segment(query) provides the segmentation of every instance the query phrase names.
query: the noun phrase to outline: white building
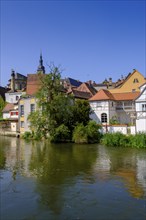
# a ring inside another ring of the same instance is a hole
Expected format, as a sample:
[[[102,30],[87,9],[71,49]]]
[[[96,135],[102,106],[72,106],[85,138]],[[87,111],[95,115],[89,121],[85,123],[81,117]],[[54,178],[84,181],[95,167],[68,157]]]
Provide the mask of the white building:
[[[139,132],[146,132],[146,83],[144,83],[140,88],[140,95],[135,99],[136,113],[136,131]]]
[[[7,122],[9,122],[9,125],[10,131],[14,132],[18,131],[18,116],[19,118],[18,110],[18,106],[17,104],[7,103],[2,112],[3,114],[3,119],[7,119]]]
[[[116,119],[119,123],[120,124],[134,124],[135,122],[135,98],[141,93],[137,92],[117,93],[115,93],[113,94],[106,90],[102,89],[93,96],[93,97],[89,99],[90,105],[92,111],[91,118],[99,124],[110,124],[112,119],[113,120]]]

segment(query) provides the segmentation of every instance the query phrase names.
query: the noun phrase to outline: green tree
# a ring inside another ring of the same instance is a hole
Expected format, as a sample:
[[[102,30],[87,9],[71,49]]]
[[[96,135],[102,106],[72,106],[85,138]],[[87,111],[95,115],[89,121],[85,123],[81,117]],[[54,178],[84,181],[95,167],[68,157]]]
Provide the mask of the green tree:
[[[89,102],[87,100],[83,100],[79,99],[75,100],[72,96],[72,100],[71,101],[71,97],[69,97],[70,103],[73,103],[69,106],[68,107],[68,112],[69,112],[66,122],[66,124],[65,124],[69,129],[71,133],[71,136],[74,131],[75,127],[79,124],[84,124],[82,125],[86,126],[90,120],[90,114],[91,112]]]
[[[89,117],[90,111],[90,106],[87,100],[75,100],[71,95],[67,95],[64,91],[64,89],[61,84],[61,76],[59,68],[58,68],[53,65],[50,69],[50,73],[45,75],[40,73],[40,80],[42,85],[37,95],[38,105],[38,110],[30,114],[28,118],[30,122],[31,126],[31,130],[39,137],[43,137],[47,138],[48,133],[52,140],[57,141],[57,137],[61,139],[60,137],[63,133],[67,134],[69,130],[70,138],[72,140],[72,133],[75,127],[79,123],[83,123],[83,125],[87,125],[90,119]],[[59,131],[57,128],[60,126]]]
[[[0,119],[2,116],[2,111],[5,105],[5,102],[1,96],[0,94]]]
[[[40,75],[41,87],[39,91],[36,96],[37,96],[38,110],[32,113],[28,116],[28,120],[31,122],[31,130],[38,136],[47,138],[48,133],[52,133],[55,129],[57,125],[56,116],[57,113],[58,115],[58,108],[56,103],[58,99],[58,96],[61,96],[61,89],[62,89],[60,81],[61,76],[60,73],[59,68],[54,66],[55,65],[51,65],[50,68],[50,73],[45,75],[41,74]]]

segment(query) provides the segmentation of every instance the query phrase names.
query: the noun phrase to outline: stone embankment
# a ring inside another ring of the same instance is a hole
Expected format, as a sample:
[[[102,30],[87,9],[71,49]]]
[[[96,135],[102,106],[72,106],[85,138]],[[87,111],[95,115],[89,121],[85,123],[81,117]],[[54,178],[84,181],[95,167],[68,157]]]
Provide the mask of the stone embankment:
[[[20,135],[19,132],[6,130],[2,129],[0,129],[0,136],[5,136],[18,137],[18,139]]]

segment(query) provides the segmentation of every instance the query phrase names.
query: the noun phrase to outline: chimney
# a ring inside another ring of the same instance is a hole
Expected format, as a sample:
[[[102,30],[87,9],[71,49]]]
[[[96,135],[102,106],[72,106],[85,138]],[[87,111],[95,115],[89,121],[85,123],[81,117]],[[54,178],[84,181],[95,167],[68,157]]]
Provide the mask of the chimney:
[[[11,90],[14,91],[15,91],[15,72],[12,68],[11,75]]]

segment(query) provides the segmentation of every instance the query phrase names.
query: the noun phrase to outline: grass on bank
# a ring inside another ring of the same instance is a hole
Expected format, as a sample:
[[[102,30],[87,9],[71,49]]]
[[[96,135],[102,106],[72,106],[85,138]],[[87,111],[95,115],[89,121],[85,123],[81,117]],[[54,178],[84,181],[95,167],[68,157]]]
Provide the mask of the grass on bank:
[[[138,133],[134,135],[128,135],[128,136],[123,134],[119,132],[115,132],[117,133],[108,133],[104,135],[101,141],[102,144],[107,146],[120,147],[126,147],[141,148],[145,148],[146,150],[146,133]]]

